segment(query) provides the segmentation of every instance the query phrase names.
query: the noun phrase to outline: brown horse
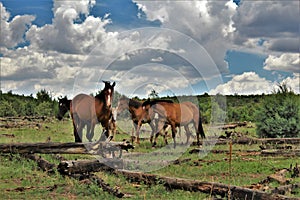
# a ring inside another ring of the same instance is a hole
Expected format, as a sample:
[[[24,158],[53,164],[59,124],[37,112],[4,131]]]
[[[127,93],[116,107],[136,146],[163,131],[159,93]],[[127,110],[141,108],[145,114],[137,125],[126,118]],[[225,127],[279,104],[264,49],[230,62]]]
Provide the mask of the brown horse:
[[[140,143],[139,132],[142,124],[148,123],[150,126],[152,130],[152,134],[150,135],[154,134],[155,130],[155,125],[153,120],[152,120],[154,117],[154,115],[148,115],[142,108],[142,102],[132,99],[130,99],[124,96],[122,96],[119,101],[118,103],[117,110],[118,113],[121,112],[126,109],[130,112],[136,132],[136,143],[138,144]]]
[[[66,95],[65,97],[61,98],[58,98],[59,111],[56,117],[57,117],[58,120],[62,120],[66,112],[67,113],[69,110],[70,112],[70,106],[71,100],[68,99]]]
[[[205,138],[204,130],[202,126],[201,117],[198,107],[194,104],[192,102],[174,103],[170,101],[158,100],[154,100],[152,101],[148,100],[142,104],[144,110],[148,113],[153,112],[159,114],[159,119],[157,125],[157,132],[155,136],[155,140],[152,146],[155,146],[159,132],[165,124],[170,124],[172,129],[172,136],[174,143],[174,149],[176,146],[175,136],[176,134],[176,127],[184,126],[187,136],[187,144],[191,133],[188,127],[189,123],[193,123],[194,127],[195,127],[197,139],[197,143],[200,144],[200,137]],[[166,138],[165,140],[166,144],[167,144]]]
[[[110,86],[110,82],[104,81],[105,85],[104,89],[99,94],[94,97],[84,94],[80,94],[74,97],[71,103],[70,107],[70,111],[73,123],[74,131],[75,142],[82,142],[82,132],[84,127],[87,126],[87,133],[86,137],[91,142],[94,135],[94,128],[97,123],[100,122],[104,130],[103,132],[106,137],[110,136],[109,135],[109,122],[112,117],[112,108],[111,108],[115,83],[115,82]],[[103,139],[102,135],[100,139]]]

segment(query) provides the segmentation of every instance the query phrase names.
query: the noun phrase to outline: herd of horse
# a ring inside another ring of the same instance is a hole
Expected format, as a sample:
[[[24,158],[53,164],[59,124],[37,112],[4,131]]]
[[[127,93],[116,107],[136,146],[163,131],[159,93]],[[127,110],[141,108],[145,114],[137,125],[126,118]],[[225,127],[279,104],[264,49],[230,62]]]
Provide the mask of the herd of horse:
[[[171,128],[174,145],[174,149],[176,146],[175,136],[177,132],[177,128],[184,127],[186,135],[186,143],[188,143],[192,132],[188,129],[191,123],[195,129],[198,144],[200,144],[200,137],[205,138],[204,130],[202,125],[201,114],[197,106],[193,103],[188,101],[180,103],[176,103],[170,100],[152,100],[140,101],[123,96],[119,99],[116,111],[118,113],[128,109],[135,128],[135,141],[138,145],[140,143],[140,139],[139,135],[142,124],[148,123],[151,128],[150,142],[154,148],[157,143],[157,137],[163,132],[164,140],[166,145],[168,144],[167,137],[168,129]],[[105,85],[103,90],[99,94],[94,97],[90,95],[82,94],[77,94],[71,101],[66,97],[58,99],[59,107],[59,112],[57,117],[60,121],[68,110],[69,111],[72,119],[75,142],[82,142],[84,126],[86,129],[86,138],[91,142],[94,136],[94,129],[96,124],[100,123],[102,126],[103,132],[100,138],[101,141],[110,140],[114,137],[116,130],[116,118],[114,115],[112,104],[115,82],[103,81]]]

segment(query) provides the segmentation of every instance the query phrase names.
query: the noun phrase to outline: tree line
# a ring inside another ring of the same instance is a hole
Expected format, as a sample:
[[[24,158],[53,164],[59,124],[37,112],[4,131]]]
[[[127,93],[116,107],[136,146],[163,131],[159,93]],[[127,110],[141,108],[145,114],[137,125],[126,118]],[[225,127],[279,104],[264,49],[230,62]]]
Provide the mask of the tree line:
[[[232,95],[224,96],[219,94],[211,96],[206,93],[198,96],[172,96],[162,97],[159,99],[167,99],[175,101],[173,102],[184,101],[197,101],[195,103],[199,105],[203,123],[225,123],[249,121],[256,123],[258,136],[263,137],[300,137],[300,95],[295,94],[287,85],[283,84],[278,86],[278,89],[267,95]],[[46,116],[55,117],[58,111],[58,100],[52,97],[50,93],[43,89],[38,92],[34,98],[33,95],[27,96],[14,94],[10,91],[6,93],[0,92],[0,117],[17,116]],[[116,107],[121,94],[115,91],[114,97],[113,106]],[[155,96],[151,95],[148,97],[159,98],[158,93],[155,92]],[[137,97],[134,99],[144,100]]]

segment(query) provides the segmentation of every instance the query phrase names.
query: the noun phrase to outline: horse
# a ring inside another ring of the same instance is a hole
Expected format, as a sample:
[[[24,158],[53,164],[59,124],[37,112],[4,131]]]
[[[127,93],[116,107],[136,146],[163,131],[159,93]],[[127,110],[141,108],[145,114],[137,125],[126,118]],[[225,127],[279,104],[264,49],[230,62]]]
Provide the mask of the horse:
[[[148,113],[153,112],[159,114],[159,119],[157,125],[157,132],[155,136],[155,140],[152,146],[155,146],[159,132],[165,124],[170,124],[172,131],[172,136],[174,143],[174,149],[176,146],[175,136],[176,134],[176,127],[184,126],[187,135],[187,139],[186,143],[188,143],[191,133],[188,126],[192,122],[196,131],[197,141],[198,146],[200,143],[200,136],[205,139],[205,135],[202,124],[201,115],[197,106],[191,102],[174,103],[168,100],[147,100],[142,104],[142,108]],[[165,143],[167,144],[166,136],[165,138]]]
[[[70,106],[70,111],[72,119],[74,131],[75,142],[82,142],[82,132],[84,127],[87,126],[87,131],[86,138],[91,142],[94,135],[94,129],[96,124],[100,122],[104,130],[99,140],[103,140],[103,134],[107,139],[109,135],[109,123],[112,116],[112,103],[115,81],[112,85],[107,81],[103,81],[105,85],[104,89],[97,95],[94,97],[89,95],[83,94],[79,94],[72,99]]]
[[[131,114],[131,118],[133,122],[136,132],[135,134],[136,138],[136,143],[139,144],[140,144],[139,132],[140,132],[141,125],[147,123],[149,124],[152,130],[151,136],[154,133],[155,129],[155,125],[153,120],[152,120],[154,117],[154,115],[148,115],[142,108],[142,103],[144,103],[137,100],[131,99],[130,99],[124,96],[123,96],[119,99],[117,109],[117,113],[119,113],[127,109],[130,113]]]
[[[61,98],[58,98],[59,111],[56,117],[58,120],[62,120],[66,112],[70,111],[71,100],[68,99],[66,95],[65,97]],[[116,122],[115,118],[111,112],[111,117],[109,121],[109,130],[113,132],[113,136],[115,136],[116,130]],[[113,112],[113,110],[111,111]]]
[[[61,98],[58,98],[58,101],[59,111],[56,117],[58,120],[62,120],[66,112],[67,113],[69,110],[70,112],[70,106],[71,100],[68,99],[66,95],[65,97]]]

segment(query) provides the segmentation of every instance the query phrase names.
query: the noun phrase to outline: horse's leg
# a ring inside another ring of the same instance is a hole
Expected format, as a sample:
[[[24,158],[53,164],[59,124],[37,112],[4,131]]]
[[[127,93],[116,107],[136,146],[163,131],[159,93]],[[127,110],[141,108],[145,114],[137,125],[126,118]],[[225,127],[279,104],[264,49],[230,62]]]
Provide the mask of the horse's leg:
[[[153,147],[155,147],[157,143],[157,139],[159,135],[161,130],[163,129],[165,123],[166,122],[162,120],[158,120],[157,123],[156,128],[156,132],[154,142],[152,146]]]
[[[142,124],[141,121],[142,120],[138,121],[136,128],[136,143],[139,144],[140,144],[140,140],[139,136],[141,124]]]
[[[156,127],[157,121],[154,125],[153,119],[149,124],[151,128],[152,132],[151,130],[150,141],[152,145],[153,142],[153,137],[155,133],[156,129]]]
[[[177,132],[175,123],[171,123],[172,132],[172,136],[174,144],[174,148],[176,148],[176,137],[175,139],[176,135],[176,131]]]
[[[94,136],[94,130],[96,123],[93,121],[92,121],[88,123],[87,126],[87,139],[90,141],[88,142],[92,142],[92,140]]]
[[[187,139],[186,140],[186,144],[188,144],[191,134],[190,130],[189,129],[188,125],[185,125],[184,128],[186,133]]]
[[[91,128],[91,123],[89,120],[86,125],[87,126],[86,133],[86,137],[88,140],[89,141],[90,141],[91,133],[90,134]]]
[[[81,142],[81,138],[79,137],[79,133],[78,131],[80,123],[80,121],[77,115],[78,114],[73,114],[72,118],[73,117],[72,121],[73,123],[73,132],[75,140],[75,142]]]
[[[82,142],[82,139],[83,129],[85,125],[85,123],[80,120],[78,126],[78,131],[77,129],[78,134],[77,134],[79,142]]]
[[[110,121],[109,125],[112,132],[112,137],[114,138],[112,138],[113,140],[116,136],[116,122],[114,120],[110,120]]]
[[[167,124],[165,124],[163,128],[164,136],[163,134],[164,140],[166,145],[168,145],[167,137],[169,128],[170,126]]]
[[[180,139],[181,137],[181,128],[182,127],[178,126],[178,135]]]
[[[200,143],[200,133],[202,137],[205,137],[203,129],[201,120],[200,115],[198,115],[200,116],[195,118],[193,123],[196,131],[197,144],[199,147]]]
[[[107,121],[103,123],[103,124],[104,133],[106,137],[107,139],[110,135],[109,128],[109,122]]]

